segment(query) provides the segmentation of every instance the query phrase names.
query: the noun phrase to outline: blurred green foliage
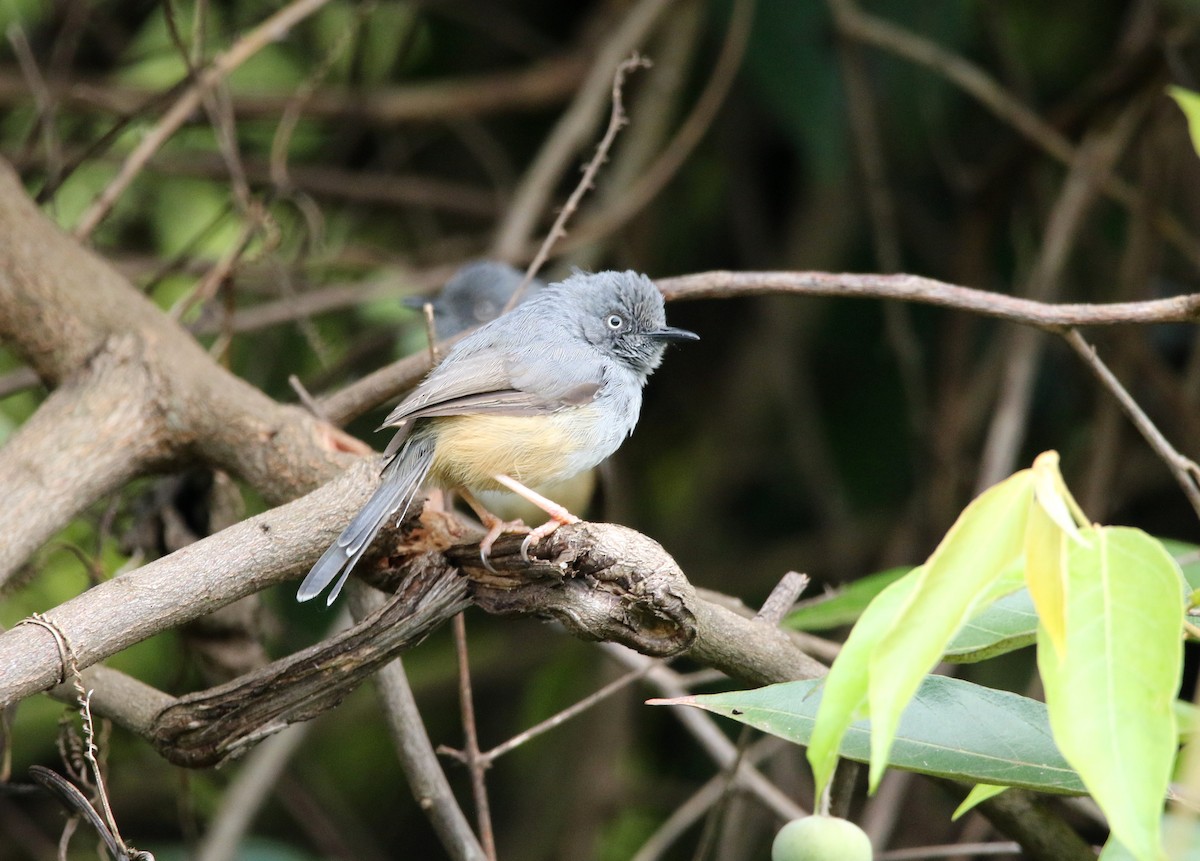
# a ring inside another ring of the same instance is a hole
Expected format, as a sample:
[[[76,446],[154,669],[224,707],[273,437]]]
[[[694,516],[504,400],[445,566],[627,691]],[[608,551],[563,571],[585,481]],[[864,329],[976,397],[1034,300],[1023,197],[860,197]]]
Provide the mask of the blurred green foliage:
[[[545,0],[439,5],[336,0],[258,52],[226,82],[238,153],[253,200],[270,217],[214,300],[184,319],[233,371],[279,400],[294,401],[289,374],[320,395],[426,345],[423,319],[396,300],[436,285],[437,274],[486,251],[515,186],[561,115],[562,105],[384,122],[366,106],[423,84],[485,77],[594,47],[629,7],[623,3],[556,4]],[[922,559],[971,495],[1012,328],[960,314],[906,307],[900,315],[916,346],[918,392],[909,391],[885,310],[878,301],[758,297],[671,305],[671,322],[701,332],[704,341],[672,352],[649,386],[640,427],[616,459],[594,515],[629,524],[662,541],[694,582],[759,604],[785,570],[806,570],[817,589]],[[710,131],[655,201],[603,245],[600,264],[664,276],[708,269],[862,271],[879,269],[831,16],[827,4],[759,0],[743,67]],[[1118,171],[1193,224],[1197,172],[1181,115],[1162,93],[1163,81],[1193,56],[1194,2],[1162,3],[1147,24],[1127,2],[934,0],[920,4],[866,3],[867,10],[973,63],[1073,141],[1106,128],[1114,115],[1145,98],[1146,117]],[[936,71],[860,45],[878,112],[882,158],[905,270],[1002,292],[1021,292],[1041,250],[1064,169]],[[0,25],[20,27],[46,77],[147,106],[129,113],[81,96],[61,99],[47,128],[31,95],[7,96],[0,114],[0,154],[14,162],[49,215],[69,230],[160,116],[188,71],[166,27],[168,7],[186,44],[195,37],[193,3],[0,0]],[[636,687],[500,760],[488,774],[503,858],[626,858],[713,770],[669,715],[640,708],[647,690]],[[400,778],[372,691],[363,689],[317,723],[238,857],[315,858],[321,829],[336,827],[353,857],[439,857],[435,839]],[[238,241],[250,220],[207,112],[199,111],[158,153],[92,237],[92,245],[164,309],[175,307]],[[1195,540],[1195,520],[1166,471],[1125,427],[1106,418],[1110,405],[1070,357],[1053,349],[1043,355],[1018,458],[1055,446],[1092,517]],[[613,671],[593,650],[541,625],[470,615],[472,662],[484,747],[497,743],[603,684]],[[119,818],[132,839],[167,858],[204,827],[239,766],[185,776],[118,730],[110,759]],[[1084,302],[1147,298],[1196,289],[1193,267],[1152,234],[1149,265],[1124,262],[1135,229],[1125,209],[1103,202],[1079,226],[1059,282],[1062,298]],[[144,517],[136,503],[156,485],[148,478],[84,514],[31,562],[22,586],[0,602],[5,627],[86,589],[85,563],[109,577],[129,561],[125,537]],[[1141,341],[1101,342],[1173,438],[1192,439],[1193,420],[1172,394],[1195,360],[1190,331],[1163,326]],[[460,745],[452,642],[443,630],[405,658],[435,743]],[[191,644],[167,634],[118,655],[111,664],[169,691],[202,686]],[[294,603],[284,587],[264,595],[267,651],[279,655],[317,640],[336,614]],[[730,0],[705,0],[704,29],[664,113],[683,116],[706,85],[730,16]],[[260,0],[206,3],[200,58],[209,60],[282,5]],[[53,765],[58,704],[34,697],[16,712],[14,773],[35,762]],[[344,289],[349,299],[265,328],[219,334],[239,313]],[[0,397],[0,443],[20,427],[47,394],[36,386]],[[287,144],[288,184],[271,181],[271,154],[288,101],[299,116]],[[942,820],[919,814],[902,820],[902,843],[938,839]],[[20,84],[24,75],[7,42],[0,50],[0,75]],[[803,800],[799,760],[782,760],[786,789]],[[374,443],[383,405],[348,428]],[[441,182],[432,197],[404,198],[406,179]],[[550,206],[558,207],[579,176],[567,169]],[[770,832],[746,825],[747,844],[765,850]],[[469,797],[464,770],[446,761],[455,789]],[[0,377],[19,371],[22,362],[0,350]],[[265,507],[251,488],[241,488],[249,515]],[[59,825],[47,804],[38,810],[47,835]],[[939,811],[946,801],[915,793],[913,802]],[[639,77],[626,94],[632,107],[646,90]],[[640,128],[626,129],[613,160]],[[0,859],[27,857],[0,845]],[[661,32],[645,49],[658,57]]]

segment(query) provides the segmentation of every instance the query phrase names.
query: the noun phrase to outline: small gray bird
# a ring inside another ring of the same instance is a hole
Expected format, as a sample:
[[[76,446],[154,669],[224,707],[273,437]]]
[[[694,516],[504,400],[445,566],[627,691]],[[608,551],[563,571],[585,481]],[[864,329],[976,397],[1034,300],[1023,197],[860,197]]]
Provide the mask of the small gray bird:
[[[448,338],[492,320],[500,315],[524,277],[524,273],[506,263],[489,260],[478,260],[460,267],[431,301],[421,297],[411,297],[403,303],[419,310],[428,300],[433,309],[435,331],[438,338]],[[521,301],[527,300],[546,287],[545,282],[534,278],[522,293]]]
[[[642,387],[661,362],[667,342],[699,339],[693,332],[666,326],[663,298],[649,277],[629,271],[576,274],[543,290],[512,311],[480,327],[457,344],[413,392],[395,408],[380,428],[398,428],[387,450],[381,485],[335,542],[315,564],[298,590],[298,601],[310,600],[334,582],[327,601],[330,605],[376,534],[393,515],[402,518],[425,483],[458,490],[489,529],[480,547],[485,565],[492,544],[509,525],[481,507],[469,491],[507,489],[527,498],[552,518],[527,536],[521,553],[562,524],[578,520],[565,509],[526,487],[554,482],[591,468],[612,454],[633,430],[640,412]]]

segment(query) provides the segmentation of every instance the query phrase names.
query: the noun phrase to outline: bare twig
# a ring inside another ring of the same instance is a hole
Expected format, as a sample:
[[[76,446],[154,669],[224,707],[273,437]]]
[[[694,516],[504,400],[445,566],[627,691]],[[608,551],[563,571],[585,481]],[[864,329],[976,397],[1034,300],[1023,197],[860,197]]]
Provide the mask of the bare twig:
[[[686,708],[672,708],[672,712],[710,757],[722,768],[726,768],[738,758],[736,747],[709,716],[696,709]],[[737,780],[784,820],[788,820],[807,815],[804,811],[756,769],[743,761],[737,771]],[[647,680],[664,697],[676,697],[686,695],[687,691],[679,681],[678,674],[662,663],[655,662],[647,672]],[[604,644],[602,648],[619,662],[632,669],[642,669],[650,659],[614,644]]]
[[[745,272],[713,271],[692,275],[658,278],[656,282],[668,300],[680,300],[724,298],[736,295],[757,295],[783,293],[796,295],[894,299],[956,309],[1054,331],[1075,326],[1173,322],[1195,322],[1200,314],[1200,294],[1187,294],[1164,299],[1104,304],[1055,304],[949,284],[915,275],[843,274],[816,272]]]
[[[245,34],[226,51],[216,56],[211,65],[199,74],[194,84],[188,87],[158,122],[139,142],[123,163],[116,176],[85,211],[74,230],[76,238],[87,238],[106,216],[117,200],[158,150],[202,103],[204,96],[231,72],[264,47],[283,36],[288,30],[323,6],[329,0],[291,0],[293,1]]]
[[[563,244],[563,250],[572,250],[577,246],[593,242],[599,237],[615,231],[635,216],[661,191],[687,160],[704,136],[722,106],[736,76],[749,38],[756,0],[736,0],[722,48],[705,88],[689,114],[655,162],[642,172],[634,184],[613,195],[613,201],[605,200],[604,208],[583,221],[578,228]]]
[[[205,835],[193,855],[195,861],[232,861],[238,857],[242,838],[264,803],[274,790],[287,764],[306,739],[312,723],[303,723],[292,726],[270,738],[249,754],[237,775],[222,796],[220,804]]]
[[[1165,437],[1099,357],[1094,349],[1076,329],[1070,329],[1062,335],[1100,382],[1117,400],[1126,414],[1154,451],[1166,464],[1198,516],[1200,516],[1200,469],[1194,461],[1180,453]]]
[[[515,259],[521,254],[534,226],[540,218],[564,168],[582,147],[597,124],[602,106],[610,92],[613,69],[642,43],[669,4],[671,0],[638,0],[596,55],[589,72],[570,107],[562,116],[515,192],[508,215],[492,245],[491,255],[500,259]]]
[[[481,758],[489,764],[496,759],[538,736],[562,724],[593,706],[630,686],[634,682],[644,677],[654,664],[648,663],[642,668],[631,671],[548,718],[515,735],[506,741],[481,754]]]
[[[72,687],[81,720],[83,735],[82,757],[89,767],[88,777],[95,790],[95,797],[100,806],[102,823],[106,828],[113,841],[124,853],[124,857],[136,856],[141,857],[122,837],[114,816],[106,788],[103,770],[99,761],[95,729],[91,711],[91,693],[85,687],[72,642],[54,621],[41,614],[33,614],[19,624],[42,628],[51,634],[59,651],[63,681]],[[69,835],[64,831],[64,841],[69,839]]]
[[[486,856],[492,861],[496,860],[496,847],[486,786],[485,773],[489,763],[480,754],[471,682],[467,640],[464,615],[460,612],[453,618],[453,626],[458,669],[460,709],[464,735],[464,748],[460,755],[470,774],[473,798],[475,803],[480,841]]]
[[[1141,99],[1125,110],[1111,127],[1089,135],[1077,151],[1066,180],[1050,213],[1043,242],[1024,293],[1030,298],[1048,302],[1061,294],[1063,275],[1086,218],[1096,200],[1102,184],[1110,174],[1145,114],[1146,102]],[[975,491],[980,492],[996,483],[1013,471],[1024,436],[1036,373],[1044,342],[1035,332],[1024,329],[1012,333],[1006,352],[1000,394],[986,435]]]
[[[809,576],[793,571],[786,573],[776,585],[762,606],[754,617],[755,621],[778,625],[796,603],[800,596],[808,587],[810,580]]]
[[[7,37],[35,103],[37,112],[33,132],[40,132],[49,174],[47,182],[54,182],[61,173],[63,166],[62,148],[55,126],[55,101],[38,66],[24,31],[15,19],[7,28]]]
[[[579,49],[531,63],[528,67],[512,71],[505,70],[405,86],[351,92],[342,87],[324,87],[316,91],[306,104],[305,115],[325,119],[353,118],[373,124],[388,126],[402,123],[484,115],[504,111],[526,110],[554,104],[576,92],[587,69],[588,58]],[[52,98],[75,109],[127,116],[140,112],[147,100],[159,97],[162,91],[80,80],[47,81]],[[232,104],[238,117],[275,119],[286,109],[293,96],[289,94],[236,94]],[[31,94],[23,77],[0,72],[0,106],[28,103]]]
[[[859,44],[840,38],[838,56],[847,95],[847,107],[858,163],[862,173],[876,261],[883,272],[899,272],[903,269],[897,212],[889,185],[876,103]],[[896,357],[901,381],[907,401],[911,429],[915,439],[925,439],[929,416],[929,394],[925,385],[920,345],[907,309],[890,305],[885,308],[885,334]],[[828,0],[836,25],[859,12],[855,0]]]
[[[668,850],[726,794],[726,775],[722,772],[712,777],[678,807],[673,812],[641,846],[631,861],[657,861],[666,855]],[[750,746],[743,761],[752,765],[778,751],[786,742],[774,737],[765,737]]]
[[[630,71],[650,66],[649,61],[635,53],[618,64],[612,79],[610,119],[605,133],[597,147],[594,155],[585,166],[580,180],[562,208],[529,265],[521,281],[504,307],[505,313],[516,306],[525,291],[548,257],[550,252],[557,240],[566,235],[565,226],[577,209],[583,197],[594,185],[595,176],[604,162],[619,132],[628,122],[623,103],[623,89],[626,76]]]
[[[959,855],[967,857],[988,856],[1021,855],[1022,849],[1021,844],[1014,842],[986,842],[982,843],[966,843],[918,847],[885,851],[876,856],[877,861],[921,861],[934,858],[947,858]]]

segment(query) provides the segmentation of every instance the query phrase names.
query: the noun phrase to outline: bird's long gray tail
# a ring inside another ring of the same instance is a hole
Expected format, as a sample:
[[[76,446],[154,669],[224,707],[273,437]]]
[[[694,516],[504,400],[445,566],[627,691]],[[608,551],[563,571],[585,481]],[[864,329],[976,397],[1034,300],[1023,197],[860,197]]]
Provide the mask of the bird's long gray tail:
[[[297,600],[301,602],[314,598],[336,579],[327,599],[327,606],[334,602],[352,569],[366,551],[374,537],[396,512],[402,520],[431,467],[434,451],[434,440],[423,435],[408,439],[393,459],[384,467],[381,484],[370,499],[308,573],[297,592]]]

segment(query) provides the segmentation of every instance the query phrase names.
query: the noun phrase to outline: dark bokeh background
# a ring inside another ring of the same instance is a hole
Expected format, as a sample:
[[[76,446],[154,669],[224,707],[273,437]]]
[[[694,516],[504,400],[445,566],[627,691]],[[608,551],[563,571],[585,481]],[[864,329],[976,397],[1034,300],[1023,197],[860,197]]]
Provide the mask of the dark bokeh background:
[[[1136,300],[1197,290],[1196,252],[1183,253],[1155,227],[1155,212],[1170,212],[1195,233],[1200,172],[1182,114],[1164,92],[1170,82],[1193,88],[1199,8],[1186,0],[868,3],[865,10],[984,73],[1009,105],[1024,106],[1088,161],[1074,172],[1085,200],[1072,219],[1067,165],[1016,127],[1013,112],[989,109],[950,79],[943,64],[921,65],[865,37],[838,38],[829,3],[758,0],[741,67],[707,132],[653,201],[616,231],[597,236],[587,226],[650,169],[713,76],[736,3],[677,0],[642,47],[656,67],[636,74],[625,92],[631,119],[550,276],[573,264],[672,275],[711,270],[905,271],[995,291],[1077,302]],[[488,254],[518,185],[576,89],[582,72],[568,71],[555,99],[389,120],[369,105],[426,82],[462,83],[573,56],[584,70],[637,3],[459,2],[359,4],[335,0],[235,72],[216,112],[231,117],[251,199],[272,215],[213,300],[184,317],[235,371],[285,401],[291,373],[320,395],[425,344],[422,320],[397,300],[436,286],[462,261]],[[778,296],[671,304],[670,322],[701,332],[702,342],[673,349],[649,386],[640,428],[610,465],[601,512],[659,539],[695,583],[758,604],[788,569],[810,573],[815,591],[925,557],[980,483],[983,452],[1020,346],[1016,327],[953,312],[867,300]],[[0,154],[14,162],[47,209],[69,228],[164,108],[186,71],[158,2],[13,1],[0,6],[10,40],[0,51]],[[502,859],[625,858],[714,770],[668,712],[639,705],[648,692],[636,687],[502,760],[488,775]],[[371,690],[363,690],[314,725],[257,820],[241,858],[441,858],[441,852],[402,780]],[[1068,481],[1091,517],[1194,542],[1196,519],[1170,475],[1065,346],[1047,334],[1036,341],[1029,399],[1015,401],[1019,443],[993,465],[1000,477],[1057,448]],[[247,218],[208,115],[198,115],[165,146],[95,234],[94,245],[167,308],[235,246]],[[543,625],[469,615],[473,675],[485,748],[567,705],[620,672],[601,652]],[[164,765],[146,745],[114,732],[110,759],[117,816],[134,841],[172,859],[206,827],[238,767],[188,774]],[[155,482],[144,481],[94,511],[41,554],[25,588],[3,599],[6,626],[85,587],[84,557],[112,574],[135,548],[157,553]],[[1105,358],[1174,443],[1194,454],[1200,355],[1188,326],[1091,332]],[[435,743],[459,744],[453,650],[443,630],[405,659]],[[194,639],[171,634],[120,655],[111,663],[176,693],[205,684]],[[60,818],[51,804],[0,798],[0,858],[51,858]],[[899,816],[891,846],[956,838],[947,816],[956,802],[929,783],[888,802]],[[266,596],[256,623],[273,655],[313,642],[331,622],[331,614],[295,606],[285,590]],[[46,700],[24,704],[15,718],[14,769],[54,761],[54,721],[62,708]],[[202,57],[212,56],[277,8],[274,2],[208,2]],[[747,804],[709,857],[762,858],[776,821]],[[45,392],[9,385],[0,404],[0,440],[33,411]],[[286,149],[291,185],[271,181],[271,145],[291,97],[300,117]],[[988,682],[1026,690],[1030,662],[1020,655],[981,669]],[[812,788],[795,751],[771,766],[784,786],[806,805]],[[592,144],[570,161],[538,225],[544,230],[576,181]],[[1095,192],[1106,146],[1133,203]],[[172,4],[185,44],[194,44],[193,3]],[[281,323],[243,330],[261,307],[284,309]],[[371,442],[384,405],[349,428]],[[867,93],[847,90],[845,70],[857,62]],[[863,151],[878,161],[880,182],[864,181]],[[669,857],[692,858],[698,828]],[[864,116],[875,121],[874,139],[853,130]],[[462,769],[448,765],[452,778],[468,799]],[[49,97],[30,85],[32,62]],[[19,366],[0,352],[0,371]]]

